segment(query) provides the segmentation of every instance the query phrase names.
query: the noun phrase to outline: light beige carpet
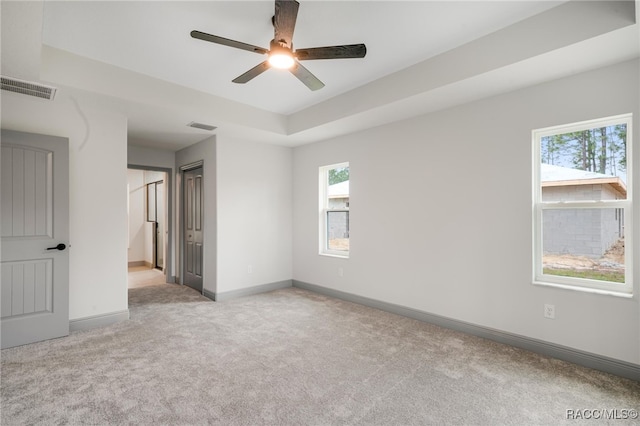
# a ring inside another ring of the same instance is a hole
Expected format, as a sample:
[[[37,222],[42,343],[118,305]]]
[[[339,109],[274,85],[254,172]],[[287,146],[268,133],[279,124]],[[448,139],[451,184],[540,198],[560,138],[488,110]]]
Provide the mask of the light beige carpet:
[[[167,281],[166,280],[163,272],[157,269],[143,266],[136,267],[128,267],[128,289],[163,284]]]
[[[580,423],[567,418],[567,409],[637,409],[640,404],[640,383],[380,311],[293,288],[222,302],[212,302],[186,287],[168,284],[130,289],[131,320],[105,328],[74,333],[69,337],[1,351],[1,425],[51,424],[132,425],[470,425],[532,424],[551,425]],[[639,424],[628,420],[589,421],[585,424]]]

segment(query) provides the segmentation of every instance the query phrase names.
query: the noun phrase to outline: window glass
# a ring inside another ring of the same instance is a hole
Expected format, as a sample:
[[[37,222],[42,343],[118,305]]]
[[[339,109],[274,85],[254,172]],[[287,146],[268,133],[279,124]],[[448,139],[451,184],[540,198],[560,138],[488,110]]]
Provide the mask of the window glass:
[[[542,258],[544,274],[582,278],[620,283],[624,283],[625,277],[625,249],[623,233],[624,218],[622,213],[625,209],[611,208],[601,209],[543,209],[543,227]]]
[[[327,248],[330,250],[336,250],[348,252],[349,248],[349,211],[327,211]]]
[[[631,114],[533,131],[534,155],[534,237],[534,282],[612,291],[622,293],[632,293],[631,233],[631,193],[627,176],[631,176],[629,163]]]
[[[543,188],[556,188],[543,190],[542,200],[559,201],[618,199],[626,199],[627,163],[627,124],[623,123],[608,125],[604,123],[599,127],[540,137],[541,184]],[[591,183],[604,185],[599,187],[589,188]],[[575,182],[574,186],[568,183]]]
[[[350,171],[348,162],[340,164],[325,166],[320,168],[321,195],[320,200],[321,215],[320,222],[320,235],[321,244],[320,253],[348,257],[349,249],[349,229],[350,225],[349,208],[349,195]]]

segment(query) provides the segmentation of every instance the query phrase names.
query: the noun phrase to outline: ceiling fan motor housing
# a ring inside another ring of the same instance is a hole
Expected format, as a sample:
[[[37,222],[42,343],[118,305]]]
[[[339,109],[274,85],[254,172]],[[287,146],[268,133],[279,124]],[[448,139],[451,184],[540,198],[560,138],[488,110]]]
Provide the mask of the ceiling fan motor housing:
[[[292,45],[290,46],[283,40],[276,41],[274,38],[270,43],[270,53],[283,53],[287,52],[290,54],[292,53],[293,47]]]

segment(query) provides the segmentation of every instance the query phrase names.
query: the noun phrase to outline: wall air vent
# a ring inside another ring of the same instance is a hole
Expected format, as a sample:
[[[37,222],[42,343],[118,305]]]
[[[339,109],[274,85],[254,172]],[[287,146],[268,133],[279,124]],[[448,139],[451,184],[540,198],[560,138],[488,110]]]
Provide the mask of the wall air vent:
[[[8,91],[50,100],[54,99],[57,89],[53,87],[44,85],[38,83],[26,81],[10,77],[1,76],[1,89]]]
[[[209,131],[212,131],[217,128],[216,127],[211,125],[195,122],[191,122],[186,125],[190,127],[206,130]]]

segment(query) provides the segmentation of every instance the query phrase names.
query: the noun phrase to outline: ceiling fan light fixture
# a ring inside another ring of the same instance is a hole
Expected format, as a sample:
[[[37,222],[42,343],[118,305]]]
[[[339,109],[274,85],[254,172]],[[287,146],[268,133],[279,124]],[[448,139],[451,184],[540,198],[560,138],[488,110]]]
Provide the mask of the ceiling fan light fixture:
[[[280,52],[276,53],[273,53],[269,55],[268,61],[271,66],[275,68],[282,69],[289,69],[293,67],[295,61],[291,54]]]
[[[272,40],[269,53],[268,60],[269,65],[275,68],[282,69],[289,69],[293,67],[295,63],[292,52],[285,44]]]

